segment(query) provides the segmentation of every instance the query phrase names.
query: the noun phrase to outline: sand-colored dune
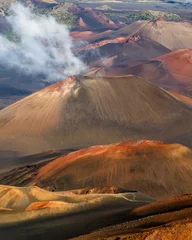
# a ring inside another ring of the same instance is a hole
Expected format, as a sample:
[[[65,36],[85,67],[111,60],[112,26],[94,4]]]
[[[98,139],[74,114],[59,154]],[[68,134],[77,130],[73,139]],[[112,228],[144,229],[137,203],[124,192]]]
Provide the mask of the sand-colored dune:
[[[37,185],[43,188],[53,191],[61,191],[86,188],[80,192],[77,190],[71,193],[93,193],[109,192],[114,190],[102,188],[97,190],[97,187],[114,186],[123,189],[135,190],[144,193],[157,199],[164,199],[170,196],[175,196],[192,192],[192,179],[191,175],[192,167],[192,151],[188,148],[178,144],[166,144],[156,141],[130,141],[122,143],[96,146],[80,150],[58,158],[42,166],[30,167],[24,167],[19,169],[15,169],[0,176],[0,180],[1,184],[22,186]],[[94,185],[95,189],[88,189]]]
[[[191,124],[192,116],[192,112],[191,108],[160,88],[140,78],[132,76],[126,77],[103,78],[87,77],[71,77],[48,87],[0,111],[0,150],[17,152],[21,155],[27,155],[50,150],[51,149],[76,149],[93,145],[101,144],[105,144],[133,139],[158,139],[164,141],[181,143],[191,147],[191,140],[192,128]]]
[[[47,236],[48,239],[53,239],[53,235],[57,239],[63,235],[62,239],[66,239],[71,236],[77,236],[78,233],[85,233],[90,230],[94,230],[106,226],[122,222],[124,216],[131,210],[137,207],[155,201],[151,198],[138,192],[128,192],[114,194],[114,193],[107,194],[109,193],[98,194],[96,189],[95,194],[77,194],[70,192],[55,193],[46,191],[37,187],[28,187],[22,188],[0,185],[0,239],[12,239],[13,235],[15,239],[31,239],[35,237],[39,238]],[[30,231],[31,226],[36,231]],[[106,190],[111,189],[106,187]]]
[[[192,194],[171,198],[163,201],[157,202],[145,195],[135,192],[127,192],[115,194],[114,193],[108,194],[89,193],[89,194],[78,195],[74,193],[64,192],[58,192],[52,193],[36,187],[28,187],[22,188],[0,185],[0,238],[10,240],[14,238],[15,240],[34,239],[40,240],[45,239],[70,239],[76,237],[75,239],[132,239],[152,239],[157,236],[159,240],[164,238],[172,240],[179,239],[173,237],[184,237],[188,240],[191,235],[192,201]],[[105,187],[104,190],[115,189],[114,187]],[[10,204],[5,206],[5,198]],[[145,238],[150,235],[152,238]]]

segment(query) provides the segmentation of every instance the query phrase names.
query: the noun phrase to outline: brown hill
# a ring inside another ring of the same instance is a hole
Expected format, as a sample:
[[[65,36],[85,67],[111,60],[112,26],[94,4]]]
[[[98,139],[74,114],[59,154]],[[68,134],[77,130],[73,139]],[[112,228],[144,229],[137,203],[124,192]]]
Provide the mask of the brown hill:
[[[138,34],[142,36],[145,36],[152,39],[157,42],[171,50],[174,50],[184,48],[192,48],[191,37],[192,39],[192,29],[191,24],[186,22],[182,22],[152,21],[139,21],[130,26],[126,26],[116,32],[115,35],[121,35],[128,34],[125,32],[130,32],[131,27],[135,32],[130,34]]]
[[[21,155],[28,155],[48,151],[51,149],[77,149],[93,145],[101,144],[105,144],[133,139],[158,139],[164,141],[181,143],[191,147],[191,137],[192,129],[191,124],[192,116],[192,112],[191,108],[158,87],[140,78],[131,76],[126,77],[104,78],[86,77],[72,77],[47,87],[0,111],[0,151],[6,151],[17,152]]]
[[[121,76],[129,74],[133,74],[144,78],[169,91],[175,91],[175,92],[192,96],[192,49],[181,49],[161,56],[155,59],[130,67],[128,65],[126,61],[118,65],[109,67],[102,68],[97,70],[94,74],[98,76],[108,77],[113,76]]]
[[[192,167],[192,151],[188,148],[178,144],[166,144],[156,141],[131,141],[127,142],[103,146],[102,145],[80,150],[58,158],[46,164],[40,166],[23,168],[13,170],[0,176],[0,180],[1,184],[22,186],[31,185],[36,185],[54,191],[58,191],[69,190],[78,188],[93,187],[115,186],[119,188],[139,191],[155,198],[161,199],[170,196],[183,194],[192,192],[192,179],[191,175]],[[96,188],[92,190],[88,188],[82,192],[95,192],[110,191],[103,188],[100,189]],[[76,189],[74,192],[77,193]]]
[[[174,50],[184,48],[192,48],[190,39],[192,38],[192,28],[190,23],[182,22],[151,21],[138,21],[109,33],[103,33],[98,36],[97,35],[93,36],[88,39],[89,44],[83,48],[78,51],[84,53],[85,59],[90,66],[104,66],[104,64],[93,64],[96,60],[108,58],[118,56],[118,57],[114,63],[115,68],[119,65],[127,67],[130,63],[136,65],[135,63],[136,61],[147,60],[158,57],[169,52],[169,50]]]
[[[90,65],[95,67],[102,66],[106,66],[105,61],[111,57],[115,57],[115,61],[113,63],[114,67],[117,67],[118,65],[129,66],[133,65],[138,64],[138,61],[148,60],[154,58],[158,57],[169,52],[167,48],[156,42],[152,40],[147,37],[142,37],[139,35],[127,36],[122,36],[110,39],[103,40],[95,43],[91,43],[86,46],[79,49],[77,51],[79,55],[83,55],[84,60]]]
[[[192,27],[191,23],[183,22],[173,22],[161,21],[155,20],[157,21],[138,21],[131,24],[125,26],[117,30],[112,32],[111,34],[106,34],[108,33],[98,36],[92,37],[92,39],[90,39],[91,43],[98,42],[103,40],[112,39],[119,37],[124,37],[136,35],[140,35],[142,37],[147,37],[162,45],[171,50],[173,50],[185,48],[192,48],[191,37],[192,39]]]

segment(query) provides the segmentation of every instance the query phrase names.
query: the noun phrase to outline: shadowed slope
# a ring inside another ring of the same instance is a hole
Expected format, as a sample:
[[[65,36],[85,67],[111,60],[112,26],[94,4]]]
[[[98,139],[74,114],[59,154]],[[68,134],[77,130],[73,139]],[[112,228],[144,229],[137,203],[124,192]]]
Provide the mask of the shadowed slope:
[[[97,239],[98,240],[104,239],[117,240],[142,240],[155,239],[160,240],[164,239],[169,240],[181,240],[185,239],[190,240],[192,236],[192,194],[175,198],[171,198],[165,201],[152,203],[132,210],[129,214],[132,215],[132,219],[135,218],[139,220],[124,223],[114,226],[106,228],[100,230],[74,239],[91,240]]]
[[[121,78],[111,78],[77,77],[71,77],[48,87],[0,111],[0,151],[14,151],[18,152],[22,155],[32,154],[53,149],[66,149],[86,147],[91,145],[104,144],[132,139],[157,139],[165,141],[182,143],[191,147],[191,140],[192,128],[191,124],[192,118],[192,112],[191,108],[179,101],[171,95],[154,85],[140,78],[132,76]]]
[[[52,150],[32,155],[18,157],[13,154],[17,154],[14,152],[0,152],[0,173],[8,171],[8,170],[24,166],[33,166],[37,164],[42,164],[52,160],[55,159],[55,158],[74,151],[78,149],[67,149],[63,150],[56,150],[58,151]]]
[[[167,48],[156,42],[152,40],[147,37],[138,35],[130,36],[128,35],[124,37],[121,36],[113,39],[108,39],[104,40],[91,44],[89,44],[85,47],[78,49],[79,54],[84,56],[84,60],[91,66],[106,66],[104,61],[111,57],[117,57],[113,63],[114,66],[122,65],[125,66],[134,64],[139,61],[147,60],[158,57],[170,51]]]
[[[0,238],[7,239],[43,239],[64,239],[93,231],[98,228],[122,222],[128,211],[129,211],[137,207],[155,201],[148,196],[135,192],[130,192],[115,194],[94,194],[78,195],[71,193],[52,193],[36,187],[19,188],[0,185]]]

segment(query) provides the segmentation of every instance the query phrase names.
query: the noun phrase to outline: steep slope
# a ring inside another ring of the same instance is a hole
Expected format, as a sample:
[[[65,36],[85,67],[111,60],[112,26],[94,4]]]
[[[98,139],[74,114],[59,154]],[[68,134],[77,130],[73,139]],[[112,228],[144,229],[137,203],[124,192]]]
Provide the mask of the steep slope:
[[[157,21],[138,21],[138,28],[134,28],[136,29],[136,33],[133,34],[140,34],[141,36],[145,36],[150,38],[171,50],[174,50],[184,48],[192,48],[192,44],[191,40],[192,36],[192,24],[185,22],[173,22],[161,21],[155,20]],[[125,27],[120,30],[115,34],[126,34],[126,31],[129,31],[130,27],[128,26],[129,27]],[[139,22],[141,26],[139,29]]]
[[[118,30],[114,31],[110,34],[104,34],[100,36],[96,36],[92,38],[92,43],[108,39],[113,39],[119,37],[128,36],[139,35],[142,37],[147,37],[157,42],[162,45],[171,50],[174,50],[184,48],[192,48],[191,37],[192,39],[192,24],[187,22],[172,22],[156,20],[157,21],[138,21],[123,27]]]
[[[105,77],[106,76],[119,76],[123,75],[132,74],[145,78],[159,86],[164,88],[169,91],[175,91],[175,92],[192,96],[192,49],[181,49],[161,56],[155,59],[149,61],[145,61],[145,62],[132,67],[128,67],[127,63],[122,63],[118,66],[111,67],[99,69],[95,72],[96,75]]]
[[[53,149],[71,149],[85,147],[100,144],[104,144],[132,139],[157,139],[165,141],[182,143],[191,147],[191,141],[192,128],[191,124],[192,116],[192,109],[186,105],[158,87],[148,82],[143,79],[132,76],[126,77],[104,78],[86,77],[70,77],[62,81],[47,87],[0,111],[0,151],[16,151],[21,155],[32,154]]]
[[[164,91],[144,80],[133,76],[129,76],[124,78],[107,78],[81,77],[71,77],[48,87],[0,111],[0,151],[16,151],[23,155],[36,153],[52,149],[77,148],[93,145],[111,143],[131,139],[157,139],[178,142],[190,145],[191,129],[190,124],[192,116],[191,109]],[[172,125],[172,131],[169,130]]]
[[[93,187],[115,186],[119,188],[139,191],[155,198],[161,199],[170,196],[183,194],[192,192],[192,179],[191,175],[192,167],[192,151],[188,148],[178,144],[164,144],[160,142],[148,141],[131,141],[122,143],[103,146],[96,146],[80,150],[58,158],[42,166],[31,167],[15,169],[10,172],[0,175],[0,184],[24,186],[29,185],[36,185],[54,191],[58,191],[69,190],[78,188]],[[91,192],[89,189],[83,191]]]
[[[104,61],[110,58],[115,56],[115,60],[112,65],[116,68],[119,64],[128,66],[136,62],[158,57],[169,52],[167,48],[156,42],[152,40],[147,37],[138,35],[128,36],[129,35],[122,37],[122,36],[112,39],[108,39],[100,41],[95,43],[91,43],[86,46],[79,49],[77,51],[89,65],[94,66],[106,66]],[[95,63],[94,61],[100,61]]]

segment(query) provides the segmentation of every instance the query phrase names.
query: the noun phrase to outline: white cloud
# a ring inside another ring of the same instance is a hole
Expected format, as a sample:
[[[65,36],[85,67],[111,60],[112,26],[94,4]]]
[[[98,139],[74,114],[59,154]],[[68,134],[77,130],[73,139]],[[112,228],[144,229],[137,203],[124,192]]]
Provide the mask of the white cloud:
[[[31,74],[40,74],[45,76],[50,81],[55,81],[60,80],[70,75],[76,75],[86,70],[86,67],[82,61],[72,53],[73,43],[68,31],[67,26],[57,23],[53,17],[38,16],[32,13],[30,9],[25,7],[20,4],[15,4],[11,6],[13,14],[6,18],[10,24],[15,35],[19,37],[19,41],[14,42],[9,40],[4,36],[0,36],[0,57],[1,63],[7,66],[16,68],[24,73]]]

